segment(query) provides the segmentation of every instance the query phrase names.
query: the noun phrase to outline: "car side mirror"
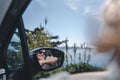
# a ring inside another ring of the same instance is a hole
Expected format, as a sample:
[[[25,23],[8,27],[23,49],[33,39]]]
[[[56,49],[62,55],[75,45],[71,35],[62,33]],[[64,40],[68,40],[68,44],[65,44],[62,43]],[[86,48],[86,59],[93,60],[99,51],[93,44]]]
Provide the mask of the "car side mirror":
[[[44,71],[48,71],[53,70],[59,67],[63,64],[64,58],[64,52],[60,50],[53,48],[37,48],[35,49],[34,49],[30,51],[29,52],[31,62],[33,70],[33,71],[37,72]]]

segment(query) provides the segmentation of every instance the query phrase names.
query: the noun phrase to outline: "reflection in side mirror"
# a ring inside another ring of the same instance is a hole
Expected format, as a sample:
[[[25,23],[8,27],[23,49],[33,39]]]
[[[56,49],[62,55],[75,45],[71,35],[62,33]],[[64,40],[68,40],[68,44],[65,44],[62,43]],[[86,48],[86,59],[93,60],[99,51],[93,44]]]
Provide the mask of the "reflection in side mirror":
[[[42,68],[42,69],[46,70],[54,68],[58,66],[59,65],[57,61],[58,61],[58,59],[55,55],[54,57],[53,54],[52,55],[51,50],[40,50],[38,51],[37,51],[35,55],[36,55],[39,63]],[[56,52],[55,51],[55,53],[56,53]]]
[[[64,58],[64,53],[60,50],[53,48],[37,48],[29,52],[31,60],[33,67],[35,70],[36,71],[40,71],[38,72],[43,71],[47,71],[55,69],[59,67],[63,64]]]

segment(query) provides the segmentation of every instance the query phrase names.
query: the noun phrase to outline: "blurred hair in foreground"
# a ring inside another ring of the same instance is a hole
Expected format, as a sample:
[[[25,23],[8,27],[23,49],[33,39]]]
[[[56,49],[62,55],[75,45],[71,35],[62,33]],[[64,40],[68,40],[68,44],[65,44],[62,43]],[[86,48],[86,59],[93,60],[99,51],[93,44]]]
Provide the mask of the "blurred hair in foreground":
[[[104,5],[103,18],[104,26],[100,33],[100,34],[97,44],[97,50],[100,52],[104,52],[112,50],[114,50],[112,58],[108,66],[109,75],[108,75],[109,80],[120,80],[120,75],[119,77],[120,73],[120,34],[119,36],[120,32],[120,0],[107,0],[105,6]]]

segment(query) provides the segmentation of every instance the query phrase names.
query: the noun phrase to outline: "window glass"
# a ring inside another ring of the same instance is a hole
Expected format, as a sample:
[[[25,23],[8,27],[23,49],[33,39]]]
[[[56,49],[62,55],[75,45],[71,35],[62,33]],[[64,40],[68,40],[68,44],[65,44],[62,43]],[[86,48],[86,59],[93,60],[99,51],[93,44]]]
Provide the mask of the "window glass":
[[[20,38],[18,29],[17,28],[9,44],[6,57],[7,57],[7,64],[9,69],[17,69],[22,68],[24,63],[23,58],[22,51]]]

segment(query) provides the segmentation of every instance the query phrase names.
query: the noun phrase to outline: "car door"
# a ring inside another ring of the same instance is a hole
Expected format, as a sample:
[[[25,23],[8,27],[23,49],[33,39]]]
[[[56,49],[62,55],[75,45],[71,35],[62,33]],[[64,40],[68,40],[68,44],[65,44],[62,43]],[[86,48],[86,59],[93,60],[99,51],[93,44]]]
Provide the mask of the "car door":
[[[21,32],[19,28],[17,26],[9,41],[8,45],[7,45],[8,47],[6,48],[5,59],[6,65],[5,63],[6,67],[6,71],[7,79],[9,80],[13,79],[11,80],[22,80],[20,79],[25,80],[31,80],[32,77],[30,73],[29,57],[28,55],[27,57],[27,46],[25,46],[24,35],[19,32]]]
[[[6,72],[7,79],[18,80],[22,78],[20,77],[24,78],[21,80],[31,80],[30,69],[29,60],[30,62],[28,54],[26,53],[28,53],[25,36],[24,29],[19,20],[15,23],[17,24],[11,25],[7,28],[5,26],[3,29],[5,28],[6,32],[2,33],[1,35],[5,36],[3,38],[3,42],[1,42],[1,47],[2,45],[1,50],[2,54],[1,55],[1,68],[4,68]],[[9,27],[12,27],[10,26],[14,26],[13,28],[9,29]],[[10,30],[9,32],[6,30]]]

